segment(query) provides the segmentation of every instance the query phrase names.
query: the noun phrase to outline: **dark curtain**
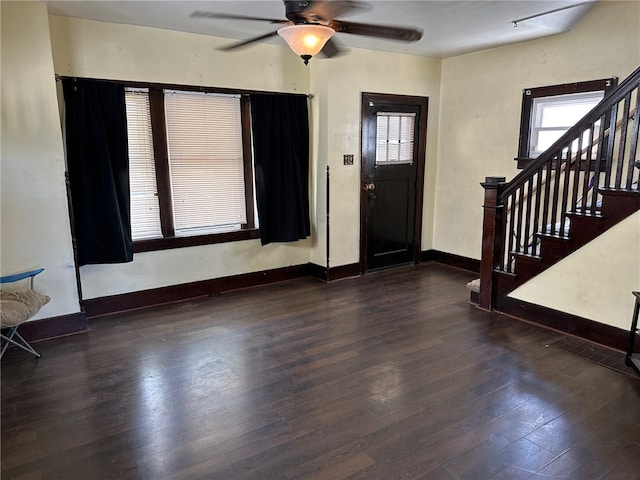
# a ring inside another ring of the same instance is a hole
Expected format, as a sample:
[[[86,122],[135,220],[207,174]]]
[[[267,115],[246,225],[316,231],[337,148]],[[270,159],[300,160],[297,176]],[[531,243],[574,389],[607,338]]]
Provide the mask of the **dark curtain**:
[[[63,80],[63,87],[65,103],[66,153],[72,203],[73,223],[79,265],[128,262],[133,260],[133,247],[130,224],[129,166],[125,99],[123,85],[111,82],[68,78]]]
[[[254,150],[257,206],[262,246],[274,242],[288,242],[303,239],[310,235],[308,184],[309,168],[309,133],[307,97],[300,95],[251,94],[251,107]]]

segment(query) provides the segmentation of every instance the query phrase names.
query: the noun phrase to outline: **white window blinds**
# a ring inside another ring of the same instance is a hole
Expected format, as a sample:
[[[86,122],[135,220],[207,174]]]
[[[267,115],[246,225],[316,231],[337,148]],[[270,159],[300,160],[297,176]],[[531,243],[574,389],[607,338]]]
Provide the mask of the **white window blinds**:
[[[153,143],[148,93],[147,89],[128,89],[125,92],[128,138],[130,184],[131,226],[133,240],[158,237],[162,236],[160,224],[159,205],[156,183]]]
[[[414,135],[415,117],[415,113],[405,113],[377,112],[377,119],[376,161],[376,165],[402,164],[413,163]]]
[[[245,189],[242,144],[240,97],[197,92],[165,91],[165,110],[169,161],[175,228],[177,233],[199,232],[203,230],[237,226],[246,223]]]

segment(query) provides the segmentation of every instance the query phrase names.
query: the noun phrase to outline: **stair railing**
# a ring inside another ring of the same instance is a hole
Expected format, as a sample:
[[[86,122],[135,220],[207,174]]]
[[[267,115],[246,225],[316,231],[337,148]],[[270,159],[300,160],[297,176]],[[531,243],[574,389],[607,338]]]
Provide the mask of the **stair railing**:
[[[575,125],[508,183],[502,177],[488,177],[483,184],[485,191],[482,255],[479,307],[490,310],[494,307],[496,295],[494,284],[495,271],[515,276],[514,265],[516,256],[538,257],[540,253],[538,237],[544,235],[560,239],[568,237],[571,215],[599,216],[603,189],[638,191],[638,178],[640,174],[640,163],[637,159],[640,121],[640,67],[610,92],[607,96]]]

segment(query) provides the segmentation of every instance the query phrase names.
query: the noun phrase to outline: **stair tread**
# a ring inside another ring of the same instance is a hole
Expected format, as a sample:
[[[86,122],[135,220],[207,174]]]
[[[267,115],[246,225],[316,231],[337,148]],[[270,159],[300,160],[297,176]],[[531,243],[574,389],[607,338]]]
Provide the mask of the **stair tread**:
[[[536,236],[543,238],[542,237],[550,239],[563,241],[567,241],[571,240],[571,237],[567,235],[560,235],[547,233],[539,232],[535,234],[537,235]]]
[[[598,220],[604,219],[604,217],[601,213],[601,210],[597,210],[594,212],[583,212],[579,210],[572,210],[567,212],[567,216],[576,217],[599,219]]]
[[[611,187],[602,187],[598,189],[599,193],[610,195],[617,195],[636,196],[640,196],[640,190],[636,189],[617,188]]]
[[[496,268],[492,271],[496,274],[499,274],[505,277],[512,278],[510,279],[514,279],[516,278],[516,274],[512,272],[510,272]]]
[[[523,252],[520,252],[512,251],[511,254],[520,258],[533,260],[535,261],[539,261],[543,260],[541,256]]]
[[[600,206],[596,206],[594,210],[591,206],[587,205],[587,206],[584,211],[588,214],[593,214],[593,213],[597,214],[602,211],[602,207]],[[573,210],[569,210],[569,212],[582,213],[583,211],[584,210],[580,207],[576,206]]]

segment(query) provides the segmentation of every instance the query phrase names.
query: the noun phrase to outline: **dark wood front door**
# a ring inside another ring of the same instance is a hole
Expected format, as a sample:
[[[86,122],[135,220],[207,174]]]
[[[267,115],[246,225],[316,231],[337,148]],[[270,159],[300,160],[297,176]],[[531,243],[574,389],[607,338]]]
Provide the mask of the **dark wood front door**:
[[[360,267],[362,271],[409,263],[418,263],[420,258],[420,240],[421,230],[424,166],[426,147],[426,127],[428,98],[422,97],[362,93],[361,239]]]

